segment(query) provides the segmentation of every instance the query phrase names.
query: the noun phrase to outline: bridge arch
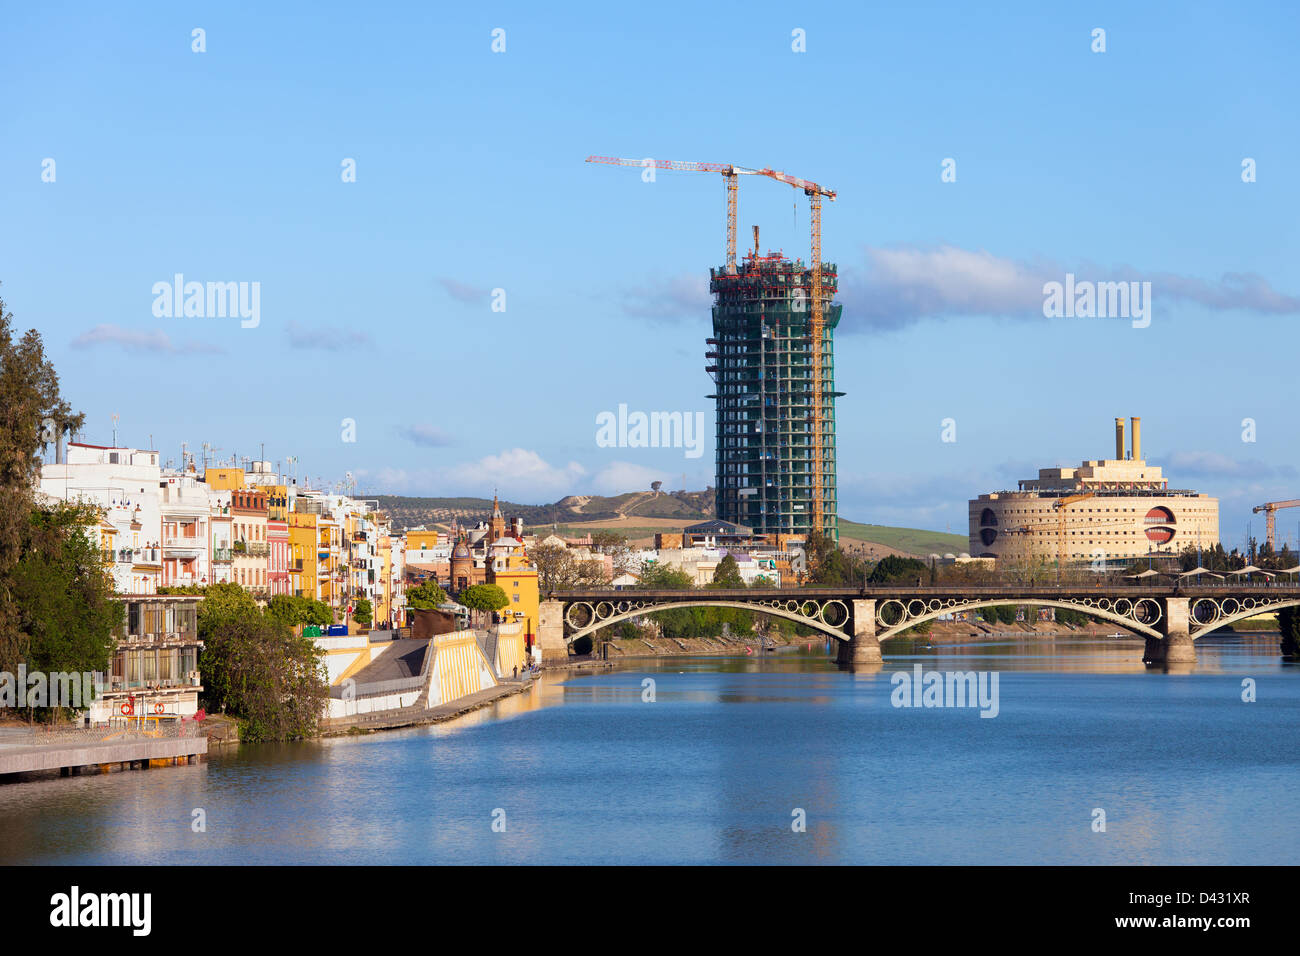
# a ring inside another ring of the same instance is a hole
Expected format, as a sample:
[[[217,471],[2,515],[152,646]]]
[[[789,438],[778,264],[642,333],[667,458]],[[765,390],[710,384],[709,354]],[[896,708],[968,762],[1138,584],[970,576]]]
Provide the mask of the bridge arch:
[[[1245,608],[1236,613],[1225,616],[1221,615],[1211,622],[1198,626],[1194,620],[1191,635],[1194,640],[1241,621],[1264,614],[1277,612],[1284,608],[1300,606],[1300,599],[1281,599],[1268,603]],[[1192,597],[1189,601],[1189,617],[1197,604],[1200,598]]]
[[[676,601],[639,607],[618,613],[568,633],[566,626],[565,642],[570,645],[579,638],[589,636],[609,626],[659,611],[685,608],[708,607],[719,607],[736,609],[778,617],[810,627],[829,637],[842,641],[851,641],[852,635],[843,629],[829,625],[822,621],[786,609],[739,601],[699,599],[701,600]]]
[[[877,630],[876,637],[881,642],[894,639],[913,626],[936,619],[942,615],[960,611],[1005,605],[1053,607],[1071,610],[1112,623],[1146,637],[1162,638],[1163,634],[1155,628],[1111,611],[1074,602],[1035,597],[1001,597],[967,601],[929,611],[913,617],[908,617],[894,625]],[[1256,609],[1253,614],[1260,613]]]

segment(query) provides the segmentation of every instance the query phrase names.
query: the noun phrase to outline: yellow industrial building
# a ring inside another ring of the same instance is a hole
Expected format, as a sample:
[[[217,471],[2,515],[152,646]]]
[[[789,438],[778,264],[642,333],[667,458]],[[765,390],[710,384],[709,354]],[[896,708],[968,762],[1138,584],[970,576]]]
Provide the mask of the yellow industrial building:
[[[1020,480],[1018,490],[987,493],[969,502],[969,536],[971,556],[1009,560],[1078,562],[1127,559],[1180,551],[1187,546],[1211,547],[1219,542],[1218,499],[1191,490],[1171,489],[1160,468],[1150,465],[1142,458],[1140,418],[1133,417],[1131,449],[1125,450],[1125,419],[1116,418],[1116,458],[1084,461],[1076,468],[1041,469],[1037,479]]]

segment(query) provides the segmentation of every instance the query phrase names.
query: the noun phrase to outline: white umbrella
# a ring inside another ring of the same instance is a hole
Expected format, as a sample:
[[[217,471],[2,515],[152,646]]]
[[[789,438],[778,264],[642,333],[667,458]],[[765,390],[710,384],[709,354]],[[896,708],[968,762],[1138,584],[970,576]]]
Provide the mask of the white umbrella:
[[[1126,577],[1138,579],[1152,576],[1156,576],[1162,573],[1151,569],[1150,569],[1131,575],[1126,575]]]

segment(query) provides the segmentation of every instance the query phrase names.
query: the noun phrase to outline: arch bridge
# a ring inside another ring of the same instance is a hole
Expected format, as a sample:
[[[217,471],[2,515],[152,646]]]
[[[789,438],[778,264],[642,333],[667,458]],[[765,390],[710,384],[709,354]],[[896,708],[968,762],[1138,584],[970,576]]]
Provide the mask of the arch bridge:
[[[800,623],[838,641],[837,661],[846,665],[880,663],[881,644],[899,636],[908,629],[947,614],[1007,604],[1071,609],[1126,629],[1146,639],[1145,660],[1150,663],[1194,663],[1197,638],[1250,617],[1300,605],[1300,585],[1245,584],[1202,587],[1073,585],[1033,586],[915,586],[887,585],[858,588],[781,588],[672,590],[600,589],[553,592],[544,596],[539,613],[539,639],[545,661],[568,657],[570,644],[603,628],[656,611],[678,608],[725,607],[759,612]]]

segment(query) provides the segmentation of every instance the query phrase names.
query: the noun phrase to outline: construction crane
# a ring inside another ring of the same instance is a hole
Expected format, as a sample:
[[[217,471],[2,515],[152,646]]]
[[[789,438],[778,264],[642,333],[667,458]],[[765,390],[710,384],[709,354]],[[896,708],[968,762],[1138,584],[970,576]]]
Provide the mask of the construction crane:
[[[645,159],[636,159],[596,156],[588,156],[586,162],[613,165],[681,171],[721,173],[725,181],[727,204],[726,233],[726,266],[728,273],[735,273],[738,193],[738,175],[754,175],[756,171],[722,163],[708,163]]]
[[[1096,492],[1085,492],[1079,494],[1064,496],[1053,501],[1053,508],[1057,514],[1055,526],[1058,547],[1057,578],[1058,583],[1067,556],[1066,529],[1067,510],[1071,505],[1094,497]],[[1010,533],[1026,534],[1049,529],[1050,525],[1028,525],[1006,530]],[[1093,523],[1093,527],[1115,524],[1132,525],[1130,519],[1121,521],[1101,522]]]
[[[738,191],[738,176],[743,175],[763,176],[802,190],[809,197],[811,209],[812,273],[810,338],[812,370],[812,404],[813,448],[817,471],[814,483],[812,530],[817,533],[823,532],[824,498],[824,474],[822,343],[824,327],[824,309],[821,282],[821,201],[823,196],[832,201],[836,199],[836,192],[813,182],[770,168],[754,169],[728,164],[606,157],[588,156],[585,162],[676,171],[717,172],[724,177],[727,194],[726,245],[726,269],[729,274],[735,274]]]
[[[1267,502],[1252,509],[1252,513],[1258,513],[1263,510],[1266,515],[1266,540],[1270,550],[1275,547],[1275,512],[1282,509],[1300,506],[1300,498],[1281,501]]]

